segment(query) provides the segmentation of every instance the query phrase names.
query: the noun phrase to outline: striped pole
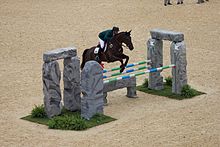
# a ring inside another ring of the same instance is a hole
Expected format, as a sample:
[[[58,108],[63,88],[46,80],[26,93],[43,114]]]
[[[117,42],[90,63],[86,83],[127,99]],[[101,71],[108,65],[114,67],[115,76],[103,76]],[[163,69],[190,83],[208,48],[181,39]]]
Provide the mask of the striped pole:
[[[128,64],[127,65],[125,68],[127,68],[139,65],[145,64],[151,62],[151,60],[144,60],[146,61],[141,61],[136,63]],[[115,67],[117,68],[107,69],[103,69],[103,73],[114,71],[122,69],[119,67]]]
[[[141,72],[136,73],[132,74],[119,77],[115,78],[107,79],[109,80],[104,80],[104,83],[107,83],[123,79],[127,79],[133,77],[141,75],[148,73],[160,71],[164,69],[171,68],[175,68],[175,65],[173,64],[165,66],[164,66],[157,68],[152,68],[152,69]]]
[[[112,77],[124,74],[129,73],[140,70],[146,69],[148,67],[146,66],[141,66],[141,67],[130,69],[127,70],[122,72],[122,73],[119,72],[111,74],[112,75],[103,75],[103,79]]]

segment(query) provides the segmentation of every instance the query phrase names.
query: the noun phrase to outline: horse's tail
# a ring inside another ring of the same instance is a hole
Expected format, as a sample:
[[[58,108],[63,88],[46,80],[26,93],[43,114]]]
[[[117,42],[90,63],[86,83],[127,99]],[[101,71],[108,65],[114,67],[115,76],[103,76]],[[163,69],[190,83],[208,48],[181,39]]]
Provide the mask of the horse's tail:
[[[82,57],[81,70],[82,70],[86,62],[86,54],[88,50],[87,48],[86,50],[84,50]]]

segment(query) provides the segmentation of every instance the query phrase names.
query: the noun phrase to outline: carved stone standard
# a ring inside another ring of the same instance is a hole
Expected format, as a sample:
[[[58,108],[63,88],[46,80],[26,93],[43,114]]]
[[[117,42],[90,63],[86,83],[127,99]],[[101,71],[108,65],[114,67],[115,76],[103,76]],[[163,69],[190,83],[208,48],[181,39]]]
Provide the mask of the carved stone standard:
[[[81,79],[82,92],[83,96],[81,100],[81,116],[84,118],[89,120],[89,119],[97,113],[103,113],[103,104],[104,106],[103,97],[104,99],[103,92],[103,78],[102,69],[100,65],[95,61],[87,61],[82,71],[81,76],[82,81]]]
[[[45,111],[48,117],[50,118],[61,113],[61,96],[60,83],[61,73],[59,67],[59,65],[57,61],[51,61],[53,62],[45,63],[43,64],[42,77],[43,81],[43,85],[44,101]]]
[[[81,100],[80,93],[81,95],[80,78],[80,61],[78,57],[73,57],[71,58],[65,58],[64,61],[64,70],[63,75],[64,87],[64,91],[63,95],[64,97],[63,99],[64,103],[64,107],[68,110],[73,111],[80,110]]]
[[[150,39],[149,39],[147,43],[147,60],[151,60],[151,62],[149,68],[149,69],[152,68],[162,67],[163,65],[163,44],[162,40]],[[149,79],[148,87],[149,89],[158,90],[162,90],[164,88],[163,85],[163,77],[160,75],[161,71],[156,71],[158,72],[149,73]]]
[[[175,93],[180,94],[181,92],[182,87],[187,84],[187,72],[186,68],[187,64],[186,57],[186,47],[184,42],[180,42],[176,43],[173,42],[171,45],[170,51],[171,57],[171,63],[174,64],[175,64],[176,68],[173,68],[172,71],[172,92]]]

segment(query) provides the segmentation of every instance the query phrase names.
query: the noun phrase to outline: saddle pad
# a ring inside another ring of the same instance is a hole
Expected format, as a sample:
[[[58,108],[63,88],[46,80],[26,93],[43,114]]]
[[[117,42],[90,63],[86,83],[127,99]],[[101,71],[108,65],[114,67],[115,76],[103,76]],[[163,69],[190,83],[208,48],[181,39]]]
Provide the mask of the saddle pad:
[[[98,47],[96,47],[94,51],[94,54],[98,54],[98,52],[100,48]],[[104,53],[105,52],[107,48],[107,44],[106,44],[104,49]]]
[[[96,47],[94,51],[94,54],[98,54],[99,48],[100,47]]]

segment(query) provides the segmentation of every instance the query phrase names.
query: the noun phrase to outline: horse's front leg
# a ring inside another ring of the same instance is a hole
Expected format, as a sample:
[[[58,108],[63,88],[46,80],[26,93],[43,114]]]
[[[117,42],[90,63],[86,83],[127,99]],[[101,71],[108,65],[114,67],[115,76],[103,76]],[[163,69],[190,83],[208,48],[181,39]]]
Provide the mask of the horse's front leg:
[[[122,60],[120,68],[121,68],[120,72],[122,73],[124,70],[129,60],[129,56],[128,56],[124,54],[121,55]],[[123,59],[127,59],[125,61],[125,63],[123,63]]]
[[[121,68],[120,70],[121,74],[124,70],[125,68],[125,66],[123,62],[123,58],[120,56],[121,57],[115,56],[112,55],[111,57],[111,61],[109,62],[113,62],[118,61],[121,63],[120,68]]]
[[[123,63],[123,59],[118,60],[121,62],[121,63],[120,69],[121,67],[120,72],[121,74],[124,70],[126,65]]]
[[[126,66],[129,60],[129,56],[128,56],[124,54],[123,53],[121,57],[123,58],[121,59],[126,59],[124,65],[125,66]]]

